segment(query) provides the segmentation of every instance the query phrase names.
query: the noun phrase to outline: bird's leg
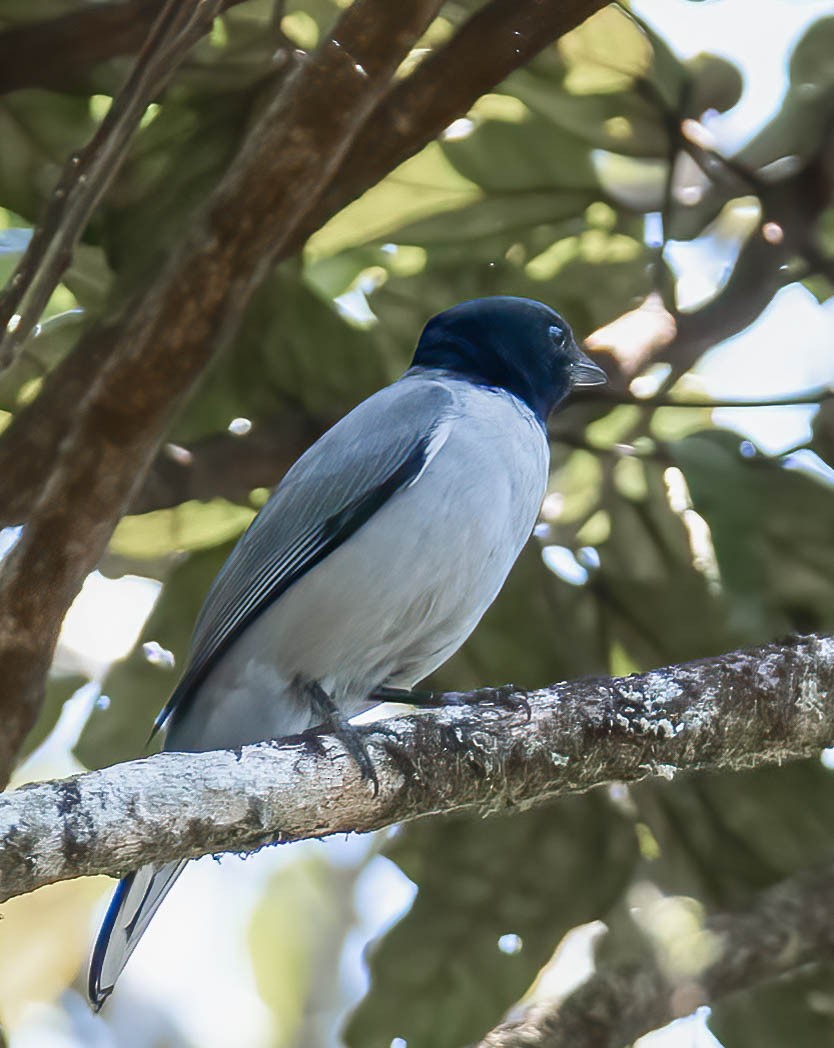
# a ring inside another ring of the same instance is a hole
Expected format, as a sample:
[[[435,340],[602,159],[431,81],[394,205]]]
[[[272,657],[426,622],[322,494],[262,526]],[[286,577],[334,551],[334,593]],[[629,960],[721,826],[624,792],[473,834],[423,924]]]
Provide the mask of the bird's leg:
[[[323,730],[336,736],[345,747],[357,765],[362,778],[372,782],[375,794],[378,790],[378,780],[371,759],[364,741],[323,688],[315,681],[304,682],[304,687],[309,698],[316,724],[311,731],[317,734]]]
[[[504,685],[499,687],[478,689],[468,692],[437,692],[422,690],[413,690],[383,686],[375,690],[371,697],[380,702],[397,702],[421,708],[439,708],[451,706],[496,706],[513,712],[524,711],[528,722],[531,716],[529,703],[526,698],[519,694],[519,690],[513,685]]]
[[[368,736],[378,736],[390,741],[382,741],[385,747],[396,759],[402,756],[396,744],[397,735],[394,730],[378,724],[352,725],[339,709],[324,689],[316,682],[304,681],[303,686],[310,700],[312,711],[318,722],[309,732],[319,734],[323,730],[338,738],[358,766],[362,779],[372,782],[374,795],[378,795],[379,787],[378,778],[365,741]]]

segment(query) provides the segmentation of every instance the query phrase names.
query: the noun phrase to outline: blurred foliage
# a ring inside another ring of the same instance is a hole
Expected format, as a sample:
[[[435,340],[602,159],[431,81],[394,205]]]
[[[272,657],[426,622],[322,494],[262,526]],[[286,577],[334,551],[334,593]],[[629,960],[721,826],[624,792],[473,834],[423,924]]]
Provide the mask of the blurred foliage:
[[[834,1044],[834,969],[828,964],[820,969],[802,972],[795,976],[743,994],[734,994],[725,999],[710,1018],[710,1028],[725,1048],[748,1048],[751,1044],[761,1048],[783,1048],[787,1045],[797,1048],[832,1048]]]
[[[784,103],[728,163],[715,156],[698,166],[691,142],[711,142],[710,120],[737,103],[743,79],[732,61],[708,54],[683,62],[655,32],[612,5],[515,73],[431,144],[315,232],[303,253],[266,277],[237,332],[170,427],[172,449],[224,435],[234,418],[258,424],[292,408],[318,431],[405,368],[421,326],[430,315],[464,298],[500,292],[541,298],[563,312],[583,337],[637,308],[653,294],[692,331],[700,352],[746,324],[747,289],[732,284],[736,259],[757,258],[773,287],[801,278],[821,302],[831,297],[831,277],[803,257],[768,256],[759,221],[738,223],[738,202],[753,197],[804,224],[795,241],[834,255],[834,211],[826,197],[810,212],[807,173],[829,198],[834,172],[824,156],[834,110],[834,17],[813,21],[792,52]],[[714,428],[709,410],[636,407],[590,397],[560,412],[549,495],[540,526],[503,591],[467,645],[434,675],[432,686],[461,689],[509,680],[525,688],[586,674],[637,670],[761,642],[791,631],[834,631],[834,502],[831,485]],[[757,891],[797,869],[831,858],[833,779],[822,765],[808,762],[789,767],[643,783],[619,807],[601,792],[510,817],[436,819],[405,827],[386,846],[386,854],[418,888],[413,908],[371,949],[371,986],[347,1027],[348,1044],[449,1048],[474,1039],[526,993],[565,932],[584,921],[607,917],[625,942],[634,939],[622,914],[633,882],[710,907],[742,905]],[[277,11],[269,0],[249,0],[228,10],[147,112],[122,168],[19,362],[0,377],[0,428],[26,403],[90,320],[123,306],[178,241],[229,163],[269,84],[282,75],[284,49],[313,47],[343,5],[331,0],[290,0]],[[153,651],[167,649],[182,670],[193,623],[208,585],[263,496],[197,501],[184,488],[178,505],[126,518],[114,534],[107,569],[159,577],[164,589],[130,656],[112,667],[74,753],[91,768],[139,755],[176,675]],[[275,1018],[275,1044],[331,1044],[341,950],[353,921],[352,892],[356,873],[305,852],[269,882],[251,920],[249,944],[257,990]],[[78,73],[71,90],[22,89],[0,99],[0,279],[8,277],[68,153],[82,145],[124,76],[128,60],[119,57]],[[727,1048],[829,1044],[832,984],[829,970],[735,997],[715,1008],[711,1025]],[[68,984],[81,958],[76,913],[40,910],[40,894],[4,910],[0,1009],[13,1022],[26,971],[44,959],[44,922],[71,945],[50,960],[41,995],[52,998]],[[663,238],[708,242],[722,255],[725,273],[699,308],[679,314]],[[654,361],[675,366],[676,342],[651,352],[613,343],[607,361],[618,392]],[[47,737],[79,679],[56,678],[26,752]],[[420,47],[440,47],[476,5],[449,1]],[[834,466],[834,417],[830,400],[817,414],[809,448]],[[30,21],[33,5],[3,0],[0,27]],[[53,0],[37,5],[37,19],[64,13],[78,4]],[[65,884],[53,890],[56,907],[82,888]],[[674,393],[698,389],[685,377]]]
[[[274,1013],[281,1033],[275,1047],[321,1045],[333,1042],[340,1003],[339,988],[340,951],[345,935],[354,923],[353,893],[357,877],[365,864],[338,866],[329,862],[323,851],[314,852],[308,849],[300,860],[285,867],[273,876],[251,919],[249,937],[257,987],[263,999]]]
[[[397,834],[384,851],[420,889],[412,909],[371,953],[372,990],[352,1018],[346,1032],[347,1044],[364,1048],[387,1048],[394,1034],[415,1048],[440,1044],[468,1044],[494,1022],[526,991],[562,936],[576,924],[602,917],[630,880],[638,845],[630,822],[599,792],[538,810],[491,817],[485,821],[459,816],[418,823]]]
[[[0,1012],[6,1025],[13,1027],[33,1002],[50,1002],[70,986],[88,954],[90,912],[99,899],[107,882],[105,878],[88,878],[50,885],[28,895],[13,899],[3,905],[3,934],[0,938]]]
[[[754,891],[763,889],[802,869],[834,861],[834,776],[818,762],[795,762],[776,775],[769,768],[737,773],[708,773],[669,782],[640,783],[630,791],[644,826],[650,831],[654,845],[647,871],[654,882],[667,892],[695,897],[712,907],[732,909],[743,904]]]

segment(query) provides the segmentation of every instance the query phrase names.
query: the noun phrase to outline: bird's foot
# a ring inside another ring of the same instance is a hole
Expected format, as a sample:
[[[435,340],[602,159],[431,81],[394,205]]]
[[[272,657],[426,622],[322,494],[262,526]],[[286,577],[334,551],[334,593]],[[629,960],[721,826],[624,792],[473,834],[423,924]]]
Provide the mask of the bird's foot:
[[[421,708],[439,708],[451,706],[491,706],[503,709],[513,713],[522,711],[529,723],[531,715],[529,703],[514,685],[507,684],[499,687],[477,689],[470,692],[440,692],[400,689],[383,686],[375,691],[372,697],[380,701],[398,702]]]
[[[413,781],[419,778],[417,767],[408,752],[401,744],[398,733],[394,728],[376,722],[366,724],[354,725],[349,725],[349,730],[354,733],[360,744],[364,747],[366,739],[373,738],[378,742],[395,764],[405,780]],[[374,796],[378,795],[378,781],[373,774]]]
[[[365,740],[371,737],[378,737],[384,740],[382,744],[401,768],[405,761],[413,774],[413,765],[396,741],[398,737],[394,729],[378,724],[354,725],[346,718],[320,685],[313,683],[306,685],[313,711],[318,721],[317,725],[303,734],[317,736],[325,733],[334,735],[342,744],[359,769],[362,779],[371,782],[374,796],[379,794],[379,780]]]

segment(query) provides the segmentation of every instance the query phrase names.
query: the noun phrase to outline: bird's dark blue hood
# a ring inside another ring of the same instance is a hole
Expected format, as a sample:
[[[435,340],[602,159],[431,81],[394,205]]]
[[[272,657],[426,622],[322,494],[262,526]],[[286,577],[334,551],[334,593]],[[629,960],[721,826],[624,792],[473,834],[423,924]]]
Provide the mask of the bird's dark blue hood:
[[[525,401],[543,422],[556,405],[565,398],[573,387],[600,384],[606,381],[605,373],[579,350],[569,325],[555,310],[536,300],[507,296],[494,296],[464,302],[433,317],[424,328],[413,359],[413,366],[442,369],[468,379],[474,383],[507,390]]]

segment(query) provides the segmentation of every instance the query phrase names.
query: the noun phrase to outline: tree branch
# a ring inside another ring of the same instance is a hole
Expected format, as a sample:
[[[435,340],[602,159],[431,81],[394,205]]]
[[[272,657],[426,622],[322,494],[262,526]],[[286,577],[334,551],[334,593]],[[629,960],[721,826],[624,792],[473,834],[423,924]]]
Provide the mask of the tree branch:
[[[70,90],[77,87],[81,77],[99,62],[138,50],[146,36],[151,24],[161,10],[164,0],[129,0],[123,3],[90,4],[56,18],[31,22],[5,29],[0,34],[0,94],[28,87],[42,87],[58,90]],[[44,61],[44,55],[49,55],[49,61]]]
[[[616,405],[631,405],[651,410],[663,407],[708,409],[737,408],[793,407],[807,405],[819,405],[834,398],[834,388],[827,386],[815,388],[806,392],[779,397],[755,398],[716,398],[705,396],[697,396],[673,397],[661,394],[641,397],[628,393],[602,389],[596,392],[576,390],[575,401],[590,401]]]
[[[757,319],[779,289],[798,277],[789,267],[793,257],[815,258],[823,265],[817,241],[819,222],[834,193],[834,119],[829,115],[822,125],[818,148],[795,173],[774,183],[766,183],[738,163],[721,157],[722,163],[740,177],[742,171],[749,187],[756,187],[762,211],[760,227],[742,246],[730,277],[718,295],[697,311],[676,314],[677,332],[675,338],[657,349],[651,360],[668,361],[673,369],[670,382],[691,368],[709,348],[746,328]],[[769,222],[779,230],[779,238],[774,244],[765,239],[761,232]]]
[[[690,936],[692,941],[676,942],[676,955],[687,959],[684,970],[675,971],[654,943],[633,961],[602,966],[562,1003],[533,1005],[522,1018],[499,1025],[480,1042],[479,1048],[622,1048],[638,1038],[727,995],[792,972],[808,964],[834,958],[834,923],[831,918],[834,893],[834,865],[815,871],[805,871],[764,892],[748,910],[710,915]]]
[[[168,753],[59,781],[26,786],[0,797],[0,901],[54,881],[96,873],[120,874],[141,864],[226,851],[248,851],[269,843],[374,829],[435,813],[472,809],[487,812],[533,805],[563,793],[582,791],[608,781],[632,782],[669,769],[742,768],[812,755],[834,740],[834,637],[807,637],[620,679],[588,679],[556,685],[528,695],[530,718],[481,705],[451,708],[386,721],[386,744],[372,744],[380,784],[377,797],[335,738],[301,739],[201,754]]]

